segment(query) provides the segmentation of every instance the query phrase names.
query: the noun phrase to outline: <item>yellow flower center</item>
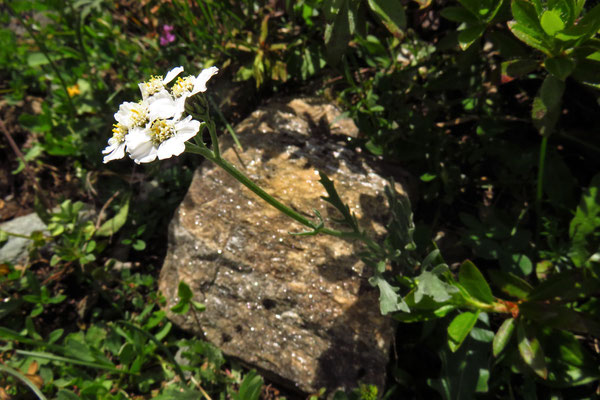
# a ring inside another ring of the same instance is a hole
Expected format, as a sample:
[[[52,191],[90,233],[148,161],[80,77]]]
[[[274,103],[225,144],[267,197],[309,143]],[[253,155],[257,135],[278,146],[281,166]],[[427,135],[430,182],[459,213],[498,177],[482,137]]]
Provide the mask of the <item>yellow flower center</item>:
[[[182,96],[186,92],[191,92],[193,88],[194,84],[193,82],[194,76],[188,76],[184,78],[178,77],[172,88],[172,92],[173,96],[178,97]]]
[[[151,76],[151,78],[147,81],[143,83],[144,86],[148,95],[152,95],[157,92],[164,88],[164,85],[162,81],[164,77],[160,76]]]
[[[115,123],[117,124],[113,124],[113,128],[112,131],[113,135],[112,137],[120,143],[124,142],[125,138],[125,136],[127,133],[127,128],[119,123]]]
[[[150,135],[154,144],[157,145],[174,136],[175,132],[173,124],[161,119],[156,119],[152,124],[149,129],[150,129]]]
[[[131,128],[144,125],[147,121],[147,109],[145,105],[144,105],[141,100],[138,104],[131,108],[131,112],[130,116],[131,120]]]

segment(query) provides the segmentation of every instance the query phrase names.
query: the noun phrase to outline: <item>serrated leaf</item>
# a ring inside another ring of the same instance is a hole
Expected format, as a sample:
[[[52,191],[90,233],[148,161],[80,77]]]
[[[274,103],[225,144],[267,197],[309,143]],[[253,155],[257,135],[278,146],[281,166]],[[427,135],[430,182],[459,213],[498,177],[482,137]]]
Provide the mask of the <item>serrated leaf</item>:
[[[417,286],[414,297],[415,299],[415,303],[420,303],[425,296],[431,298],[435,303],[442,304],[450,300],[453,296],[453,294],[458,293],[458,289],[451,285],[443,281],[435,274],[429,271],[425,271],[415,278],[415,282]]]
[[[380,294],[379,301],[381,314],[386,315],[393,312],[400,311],[407,313],[411,312],[404,300],[398,293],[399,288],[395,287],[388,283],[380,273],[377,273],[369,279],[369,283],[373,286],[378,287]]]
[[[474,312],[464,312],[456,316],[449,325],[447,330],[448,334],[448,344],[452,352],[456,352],[477,322],[479,311]]]
[[[406,18],[403,6],[399,0],[368,0],[369,7],[380,19],[383,24],[385,25],[389,32],[396,36],[401,35],[406,25]]]
[[[494,336],[492,348],[493,348],[493,354],[496,358],[506,346],[513,334],[515,327],[515,320],[512,318],[507,318],[502,324]]]
[[[522,320],[517,323],[517,339],[519,352],[523,360],[537,375],[543,379],[547,379],[548,371],[545,361],[543,351],[537,338],[533,334],[529,333]]]
[[[540,24],[545,33],[550,36],[554,36],[565,28],[565,23],[561,18],[561,13],[557,10],[553,9],[544,11],[540,19]]]
[[[560,116],[562,96],[565,88],[565,83],[553,75],[548,75],[543,82],[538,94],[534,99],[532,109],[532,117],[534,125],[542,136],[549,136],[553,131]]]
[[[485,303],[490,304],[494,302],[494,297],[486,280],[478,269],[471,261],[467,260],[461,266],[459,272],[459,282],[466,290],[474,298]]]

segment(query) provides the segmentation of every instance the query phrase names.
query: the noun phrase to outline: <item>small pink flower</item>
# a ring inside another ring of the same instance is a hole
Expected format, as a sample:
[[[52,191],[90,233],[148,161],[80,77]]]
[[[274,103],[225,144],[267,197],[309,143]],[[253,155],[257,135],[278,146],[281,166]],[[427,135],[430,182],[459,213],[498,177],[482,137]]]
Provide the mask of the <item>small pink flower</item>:
[[[163,33],[160,37],[160,44],[161,46],[165,46],[174,41],[175,41],[176,37],[173,33],[174,27],[170,25],[163,25],[162,29]]]

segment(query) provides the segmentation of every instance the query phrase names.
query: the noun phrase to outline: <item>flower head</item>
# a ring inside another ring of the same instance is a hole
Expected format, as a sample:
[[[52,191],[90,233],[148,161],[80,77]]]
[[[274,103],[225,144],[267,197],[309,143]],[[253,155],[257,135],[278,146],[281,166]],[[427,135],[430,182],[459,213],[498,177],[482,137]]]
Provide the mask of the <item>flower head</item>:
[[[151,76],[149,80],[142,83],[138,85],[142,94],[142,98],[145,100],[150,96],[165,89],[165,85],[172,81],[172,80],[184,70],[184,68],[180,66],[181,67],[176,67],[169,71],[163,79],[162,75],[155,76]]]
[[[123,158],[125,154],[125,149],[126,145],[125,140],[128,130],[125,126],[119,123],[113,124],[113,135],[108,141],[108,146],[101,152],[107,155],[103,158],[103,162],[106,163],[113,160]]]
[[[147,124],[145,128],[136,128],[131,130],[126,140],[127,146],[127,150],[131,158],[137,163],[146,163],[154,161],[157,157],[161,160],[177,155],[179,155],[185,151],[185,142],[195,136],[199,130],[201,123],[193,119],[190,115],[184,119],[179,121],[172,119],[157,119]]]
[[[152,162],[157,158],[162,160],[183,153],[185,149],[185,142],[197,134],[202,122],[192,119],[191,115],[186,116],[185,103],[187,98],[207,90],[206,84],[209,79],[218,72],[217,68],[213,67],[202,70],[198,76],[179,77],[169,91],[166,85],[174,79],[183,71],[183,67],[176,67],[169,71],[165,77],[159,76],[154,76],[139,85],[143,100],[136,102],[123,102],[114,116],[116,122],[113,129],[113,135],[108,141],[108,145],[103,151],[105,163],[112,160],[123,158],[126,151],[137,164]]]
[[[159,39],[160,43],[161,46],[165,46],[172,42],[176,39],[175,35],[172,33],[174,29],[173,26],[169,25],[163,25],[162,30],[163,28],[163,33],[160,37]]]

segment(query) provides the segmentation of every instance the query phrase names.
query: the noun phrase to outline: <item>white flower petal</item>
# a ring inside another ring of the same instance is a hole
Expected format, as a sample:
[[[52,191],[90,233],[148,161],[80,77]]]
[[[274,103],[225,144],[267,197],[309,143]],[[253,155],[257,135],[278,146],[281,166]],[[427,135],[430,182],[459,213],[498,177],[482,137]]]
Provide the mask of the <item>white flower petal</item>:
[[[218,73],[218,68],[214,66],[206,69],[203,69],[199,75],[195,78],[194,87],[190,95],[191,96],[196,94],[199,92],[205,92],[207,89],[206,85],[209,79],[213,76]]]
[[[156,157],[156,149],[148,132],[146,129],[136,128],[131,130],[126,139],[127,153],[128,151],[130,157],[137,163],[154,161]]]
[[[170,82],[178,75],[182,72],[183,72],[184,68],[181,66],[174,68],[168,72],[162,82],[166,85],[167,84]]]
[[[163,142],[159,147],[157,151],[157,155],[160,161],[161,160],[175,156],[179,155],[185,151],[185,141],[180,140],[180,137],[175,136]]]
[[[114,144],[106,148],[103,152],[104,154],[109,153],[103,159],[103,163],[106,163],[110,161],[123,158],[125,154],[125,149],[126,145],[125,142],[123,142],[119,144]],[[106,150],[110,149],[108,148],[112,148],[112,150],[108,152]]]
[[[174,118],[178,119],[184,111],[179,102],[175,101],[168,92],[164,90],[148,98],[149,120],[153,121],[158,118],[165,119]]]
[[[198,132],[201,124],[198,120],[193,120],[191,116],[189,116],[182,120],[176,123],[174,128],[176,132],[175,136],[179,138],[184,142],[194,137]]]

